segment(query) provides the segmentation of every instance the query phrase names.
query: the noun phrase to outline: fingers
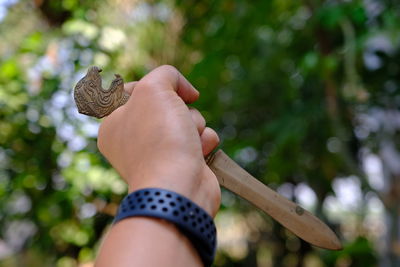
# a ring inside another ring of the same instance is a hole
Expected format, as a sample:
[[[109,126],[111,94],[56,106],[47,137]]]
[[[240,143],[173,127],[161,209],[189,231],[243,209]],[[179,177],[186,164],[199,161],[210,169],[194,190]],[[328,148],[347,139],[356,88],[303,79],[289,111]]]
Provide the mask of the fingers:
[[[165,81],[162,79],[166,79],[169,84],[169,88],[176,91],[179,96],[187,103],[195,102],[199,96],[198,91],[174,68],[170,66],[161,66],[147,75],[140,81],[156,83],[165,87]],[[202,145],[203,155],[206,156],[214,150],[219,143],[219,138],[216,132],[212,129],[206,126],[206,122],[204,118],[198,110],[194,108],[189,108],[189,110],[192,120],[196,127],[201,140]],[[139,83],[138,81],[125,83],[124,87],[125,93],[132,94],[133,90],[137,87]],[[155,86],[158,84],[153,84],[151,85]],[[149,79],[155,79],[153,80],[147,80]]]
[[[193,121],[196,126],[197,129],[200,136],[203,132],[206,126],[206,122],[204,118],[198,110],[193,108],[189,108],[190,114]]]
[[[138,82],[136,81],[132,81],[134,82],[129,82],[124,84],[124,91],[130,95],[131,95],[134,89]]]
[[[218,145],[219,143],[219,138],[217,133],[212,129],[208,127],[205,127],[200,137],[202,145],[203,155],[205,156],[212,152]]]
[[[142,87],[147,87],[154,88],[158,90],[172,90],[176,92],[182,99],[186,103],[192,103],[198,99],[199,93],[186,79],[177,69],[172,66],[165,65],[157,68],[152,71],[140,80],[136,87],[138,88],[142,85],[148,85]]]
[[[216,132],[212,129],[208,127],[206,127],[206,122],[204,118],[198,110],[190,107],[189,111],[193,121],[199,133],[202,146],[203,155],[205,156],[212,152],[218,145],[219,143],[219,138]]]

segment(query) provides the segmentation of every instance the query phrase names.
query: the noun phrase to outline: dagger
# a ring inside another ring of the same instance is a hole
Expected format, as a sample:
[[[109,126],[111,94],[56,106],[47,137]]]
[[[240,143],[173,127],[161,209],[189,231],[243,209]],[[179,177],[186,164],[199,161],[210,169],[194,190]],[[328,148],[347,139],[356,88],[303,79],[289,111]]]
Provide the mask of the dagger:
[[[305,241],[315,246],[326,249],[335,250],[340,250],[342,246],[337,236],[328,226],[315,216],[297,204],[282,196],[252,176],[235,162],[219,148],[215,153],[211,153],[205,160],[210,168],[216,176],[220,185],[241,197],[268,214],[286,228]],[[86,115],[101,118],[110,114],[117,108],[127,102],[129,98],[129,94],[124,91],[124,85],[123,80],[120,75],[115,74],[115,78],[112,82],[109,89],[103,89],[100,73],[101,69],[94,66],[89,68],[88,72],[77,84],[74,89],[74,98],[79,112]]]

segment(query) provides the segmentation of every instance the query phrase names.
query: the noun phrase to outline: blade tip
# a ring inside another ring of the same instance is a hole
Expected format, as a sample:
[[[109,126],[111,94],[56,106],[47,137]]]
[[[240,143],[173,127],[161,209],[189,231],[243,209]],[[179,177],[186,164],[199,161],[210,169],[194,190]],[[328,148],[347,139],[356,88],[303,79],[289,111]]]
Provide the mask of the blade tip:
[[[329,240],[331,241],[327,244],[323,246],[319,246],[322,248],[330,250],[338,251],[343,249],[343,247],[339,239],[335,236],[336,237]]]
[[[333,250],[334,250],[338,251],[343,249],[343,247],[340,241],[338,240],[335,242],[334,243],[332,249]]]

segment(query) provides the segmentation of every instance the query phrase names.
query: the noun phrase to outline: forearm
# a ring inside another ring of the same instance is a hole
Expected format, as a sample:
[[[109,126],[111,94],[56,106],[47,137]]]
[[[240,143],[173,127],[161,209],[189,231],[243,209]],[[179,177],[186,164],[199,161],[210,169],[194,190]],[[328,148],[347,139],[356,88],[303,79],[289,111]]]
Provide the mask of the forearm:
[[[134,85],[130,84],[131,97],[127,103],[114,111],[103,121],[99,130],[98,145],[101,152],[126,181],[130,192],[145,188],[161,188],[188,198],[213,218],[216,214],[219,207],[221,194],[218,182],[215,176],[206,164],[203,157],[210,153],[218,144],[219,140],[216,132],[206,127],[205,120],[200,113],[194,109],[189,109],[185,104],[193,103],[199,96],[199,92],[172,66],[163,66],[154,70]],[[182,234],[174,224],[154,218],[133,217],[122,220],[113,225],[102,243],[95,266],[202,266],[201,254],[207,265],[213,255],[207,255],[201,248],[198,252],[186,236]],[[205,250],[214,245],[215,237],[203,238]],[[203,248],[203,244],[196,242],[196,246]],[[197,223],[190,223],[195,228]],[[215,229],[213,225],[212,230],[215,236]],[[209,244],[204,240],[210,240]]]
[[[121,221],[112,226],[102,243],[96,262],[96,267],[103,267],[114,266],[118,267],[133,266],[202,266],[201,260],[197,252],[188,239],[172,224],[166,221],[154,218],[138,217],[133,217]]]

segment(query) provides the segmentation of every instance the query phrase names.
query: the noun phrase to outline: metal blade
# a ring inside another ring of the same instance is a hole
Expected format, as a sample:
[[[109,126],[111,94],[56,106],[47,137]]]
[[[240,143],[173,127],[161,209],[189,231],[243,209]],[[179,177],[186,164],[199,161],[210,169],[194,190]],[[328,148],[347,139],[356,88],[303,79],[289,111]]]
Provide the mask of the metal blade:
[[[318,247],[333,250],[340,250],[342,246],[339,240],[333,231],[324,223],[312,214],[293,202],[282,196],[268,187],[252,176],[225,154],[221,149],[207,158],[207,163],[216,176],[221,186],[222,186],[245,199],[268,214],[289,230],[302,239]]]

